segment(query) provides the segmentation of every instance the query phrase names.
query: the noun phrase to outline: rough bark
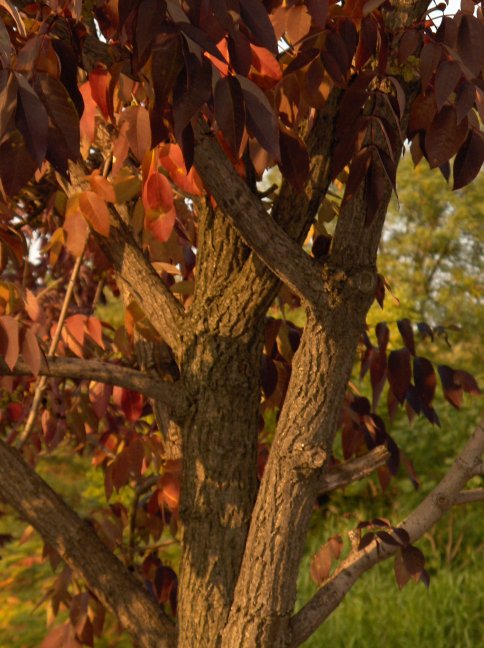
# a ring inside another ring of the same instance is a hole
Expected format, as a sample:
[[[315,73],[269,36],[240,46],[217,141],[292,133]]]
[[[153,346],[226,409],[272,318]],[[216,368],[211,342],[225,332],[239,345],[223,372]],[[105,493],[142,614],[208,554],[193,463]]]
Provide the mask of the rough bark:
[[[122,625],[138,642],[142,648],[172,648],[175,644],[175,626],[161,610],[159,605],[129,571],[99,539],[90,524],[79,517],[22,459],[18,452],[0,440],[0,491],[2,498],[16,509],[42,536],[45,541],[56,551],[108,609],[114,613]]]

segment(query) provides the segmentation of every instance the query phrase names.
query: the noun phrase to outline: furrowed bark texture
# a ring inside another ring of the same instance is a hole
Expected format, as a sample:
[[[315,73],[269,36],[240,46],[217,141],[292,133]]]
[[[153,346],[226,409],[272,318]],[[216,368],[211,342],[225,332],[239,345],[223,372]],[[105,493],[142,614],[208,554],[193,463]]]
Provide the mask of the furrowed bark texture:
[[[12,506],[41,534],[43,538],[65,561],[79,577],[83,579],[103,604],[115,614],[124,628],[134,637],[142,648],[172,648],[175,644],[175,626],[161,610],[157,602],[99,539],[90,525],[79,517],[22,459],[18,452],[0,440],[0,492],[3,499]]]

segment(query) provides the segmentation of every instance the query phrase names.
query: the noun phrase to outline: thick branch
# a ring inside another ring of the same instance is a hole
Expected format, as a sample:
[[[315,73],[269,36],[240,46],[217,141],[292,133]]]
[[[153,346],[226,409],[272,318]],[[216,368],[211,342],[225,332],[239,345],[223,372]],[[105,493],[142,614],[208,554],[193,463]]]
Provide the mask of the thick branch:
[[[301,299],[313,302],[321,297],[321,278],[317,266],[313,261],[290,236],[286,234],[266,211],[259,198],[253,194],[245,183],[235,171],[232,165],[214,138],[200,127],[197,131],[197,142],[195,148],[195,165],[207,189],[214,197],[226,216],[245,242],[282,282],[287,284]]]
[[[374,542],[367,549],[351,554],[318,591],[315,595],[292,619],[293,640],[291,645],[295,647],[304,642],[325,620],[338,606],[356,581],[371,567],[395,554],[398,548],[387,544],[378,545]],[[408,517],[400,526],[408,532],[412,543],[417,540],[436,523],[451,506],[459,502],[461,490],[472,476],[476,465],[481,461],[481,456],[484,451],[484,420],[482,420],[446,475],[438,485]]]
[[[113,612],[125,630],[129,632],[143,648],[172,648],[175,644],[175,634],[174,625],[155,600],[100,540],[89,523],[83,520],[23,461],[18,452],[0,440],[0,491],[2,498],[39,532],[43,538],[65,561],[107,608]]]
[[[139,392],[147,397],[163,402],[170,407],[174,417],[181,417],[186,409],[187,403],[184,391],[179,383],[173,383],[163,382],[134,369],[106,362],[95,360],[85,360],[76,358],[54,357],[42,361],[39,373],[44,376],[77,380],[92,380],[112,385],[116,385]],[[30,375],[32,372],[29,366],[23,360],[19,360],[12,372],[4,363],[0,363],[0,375]]]
[[[356,481],[360,481],[371,474],[378,468],[384,465],[389,458],[390,454],[386,446],[381,445],[364,455],[332,467],[324,474],[320,491],[320,495],[346,486]]]

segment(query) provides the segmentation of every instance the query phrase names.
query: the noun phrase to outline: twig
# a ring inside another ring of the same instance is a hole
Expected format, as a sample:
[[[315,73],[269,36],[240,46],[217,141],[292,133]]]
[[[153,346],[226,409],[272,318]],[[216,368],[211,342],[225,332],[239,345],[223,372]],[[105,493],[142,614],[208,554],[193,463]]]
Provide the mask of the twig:
[[[83,251],[76,260],[67,288],[57,325],[56,331],[49,347],[48,356],[54,356],[61,337],[62,330],[72,296],[76,280],[80,270],[86,246],[85,244]],[[47,376],[42,376],[37,383],[31,408],[23,431],[19,438],[18,449],[21,450],[27,441],[32,431],[38,412],[47,380]]]
[[[484,488],[476,488],[462,491],[458,494],[455,500],[454,504],[462,505],[476,502],[480,501],[484,501]]]

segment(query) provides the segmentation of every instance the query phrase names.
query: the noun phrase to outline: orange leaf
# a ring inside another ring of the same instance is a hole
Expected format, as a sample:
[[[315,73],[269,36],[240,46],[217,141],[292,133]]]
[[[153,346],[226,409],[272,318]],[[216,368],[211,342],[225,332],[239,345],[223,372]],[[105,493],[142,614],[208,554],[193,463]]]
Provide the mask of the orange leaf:
[[[79,197],[79,206],[84,216],[91,227],[98,233],[105,237],[109,236],[110,224],[110,213],[105,201],[102,198],[92,191],[83,191]]]
[[[79,195],[75,195],[68,199],[65,213],[65,217],[63,229],[67,235],[66,246],[73,256],[77,257],[81,255],[84,249],[89,233],[89,227],[87,222],[80,212],[79,199]]]
[[[176,211],[174,205],[168,212],[157,212],[150,210],[147,211],[145,215],[145,228],[151,232],[155,238],[164,243],[169,239],[173,230],[176,218]]]
[[[33,331],[30,329],[26,329],[24,339],[22,345],[22,356],[34,375],[37,376],[39,372],[41,363],[41,354],[37,338]]]
[[[173,208],[173,192],[169,181],[162,173],[154,172],[149,175],[144,185],[142,197],[145,209],[151,209],[156,210],[161,209],[165,212],[167,212]]]
[[[18,359],[19,351],[19,325],[17,320],[10,316],[0,316],[0,354],[11,371],[13,369]]]
[[[115,203],[116,199],[115,190],[113,186],[105,177],[101,175],[97,168],[88,178],[92,190],[104,200],[108,202]]]

